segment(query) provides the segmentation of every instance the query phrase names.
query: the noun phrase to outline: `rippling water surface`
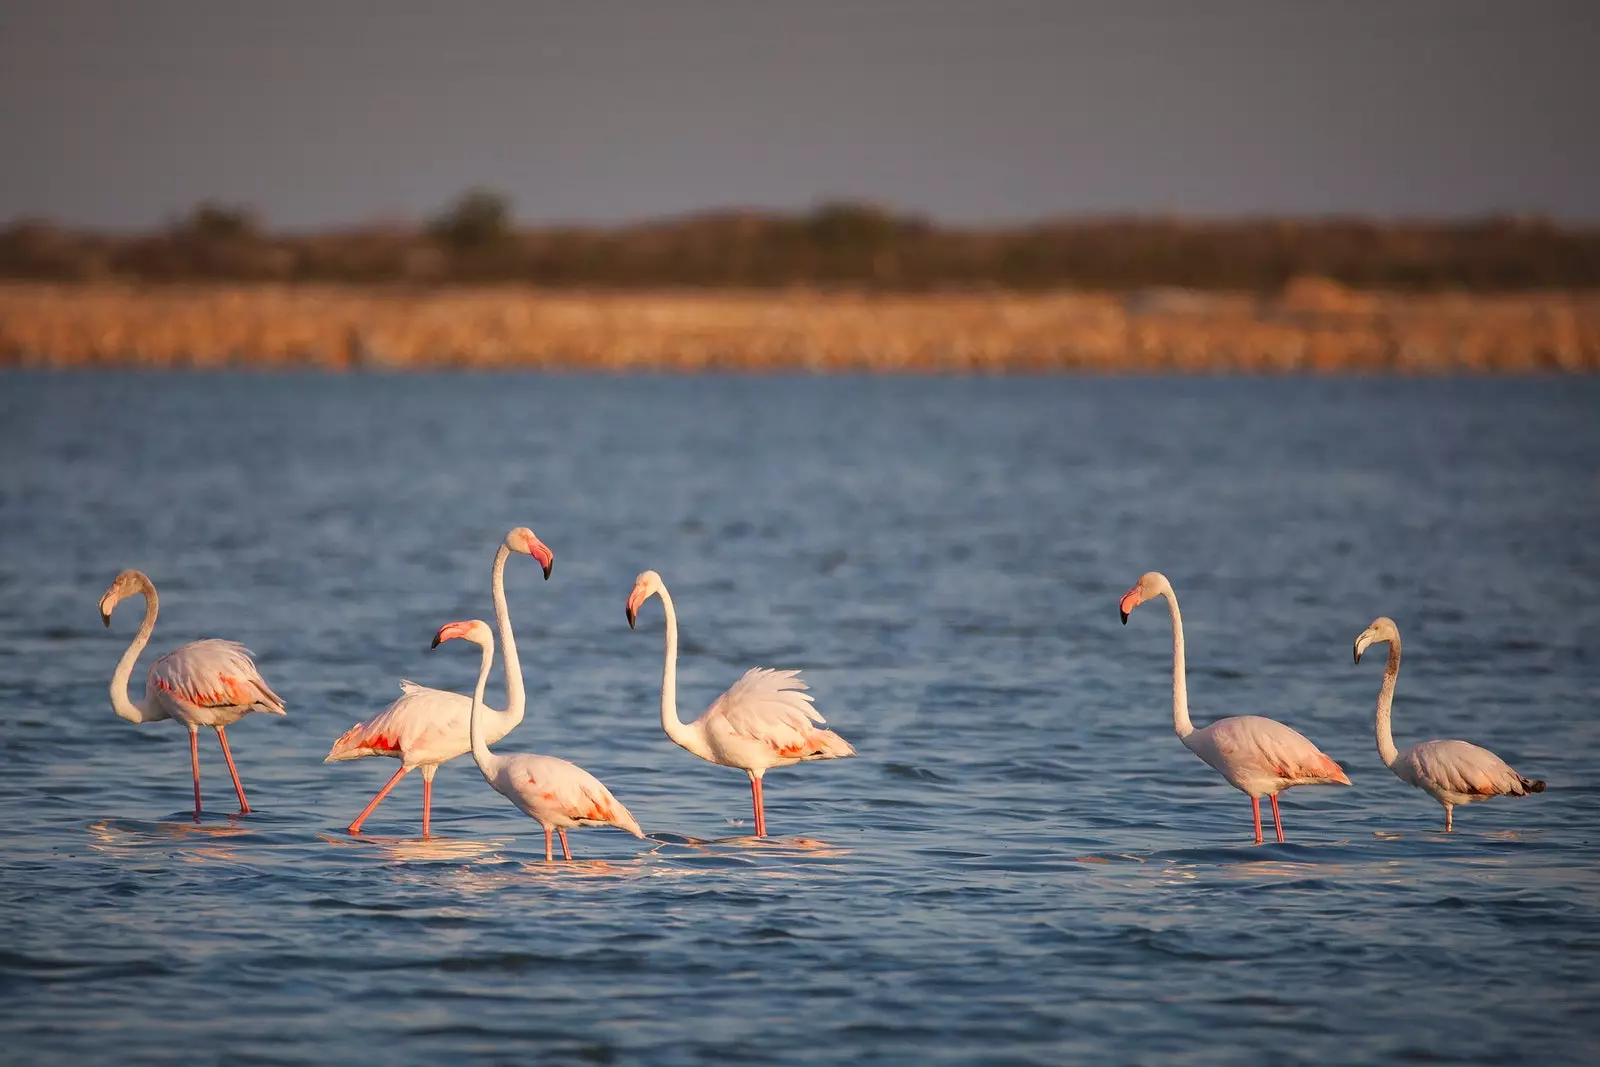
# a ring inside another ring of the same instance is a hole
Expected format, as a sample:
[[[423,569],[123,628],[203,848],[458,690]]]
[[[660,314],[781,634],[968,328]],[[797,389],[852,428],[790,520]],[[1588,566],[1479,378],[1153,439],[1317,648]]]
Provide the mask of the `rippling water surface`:
[[[1600,384],[1591,381],[919,380],[777,378],[78,376],[0,375],[0,833],[0,1057],[14,1062],[393,1063],[1066,1063],[1584,1062],[1593,1052],[1600,958],[1600,756]],[[527,720],[498,747],[566,756],[603,778],[653,836],[578,830],[573,864],[543,864],[541,833],[460,760],[438,773],[433,840],[420,840],[420,781],[406,779],[355,839],[341,830],[395,768],[389,760],[323,766],[332,738],[391,701],[400,677],[467,691],[478,665],[471,648],[427,646],[441,622],[490,614],[488,568],[498,539],[525,522],[556,552],[553,580],[514,557],[507,582],[530,694]],[[770,841],[751,840],[746,779],[672,747],[657,721],[663,629],[657,602],[630,633],[622,609],[636,572],[649,567],[672,587],[683,626],[681,706],[695,714],[749,666],[803,667],[829,723],[857,745],[859,758],[775,771],[766,779]],[[230,736],[255,813],[240,819],[214,737],[201,738],[207,815],[192,823],[186,737],[177,724],[128,725],[109,711],[105,682],[139,620],[134,599],[103,630],[95,603],[118,569],[147,569],[162,592],[162,616],[133,688],[157,653],[204,635],[244,641],[291,709],[286,719],[250,715]],[[1289,844],[1251,847],[1248,802],[1183,748],[1171,731],[1169,622],[1159,604],[1118,625],[1117,597],[1147,568],[1166,571],[1185,605],[1195,719],[1254,712],[1287,720],[1348,767],[1354,787],[1293,789],[1282,802]],[[1453,735],[1489,746],[1550,791],[1463,808],[1446,838],[1440,806],[1381,767],[1371,733],[1382,655],[1351,666],[1351,641],[1379,613],[1395,617],[1407,642],[1395,717],[1400,744]]]

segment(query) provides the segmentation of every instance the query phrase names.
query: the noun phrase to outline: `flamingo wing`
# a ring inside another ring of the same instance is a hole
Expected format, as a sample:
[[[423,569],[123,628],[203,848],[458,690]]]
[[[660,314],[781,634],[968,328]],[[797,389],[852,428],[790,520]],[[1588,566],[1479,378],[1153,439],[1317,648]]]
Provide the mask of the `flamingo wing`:
[[[1522,795],[1530,790],[1523,778],[1499,757],[1489,750],[1461,740],[1433,740],[1416,745],[1401,755],[1400,761],[1408,771],[1411,783],[1425,789],[1467,797],[1487,797],[1501,795]]]
[[[567,760],[543,755],[518,755],[511,758],[507,772],[531,809],[552,811],[577,824],[615,826],[641,838],[645,835],[630,811],[593,775]]]
[[[749,670],[712,704],[701,720],[709,731],[723,732],[768,746],[779,758],[794,760],[849,756],[854,754],[854,748],[833,731],[816,728],[826,721],[816,709],[798,670],[778,670],[758,667]]]
[[[260,675],[248,649],[232,640],[208,639],[185,644],[162,657],[151,666],[147,680],[147,693],[157,701],[203,709],[224,709],[239,708],[279,715],[286,715],[285,704]]]
[[[394,756],[409,762],[428,762],[427,757],[437,757],[440,761],[466,753],[470,744],[468,731],[471,699],[460,694],[402,681],[402,696],[372,718],[356,724],[335,740],[324,762],[335,762],[373,756]]]
[[[1218,720],[1206,729],[1219,756],[1232,767],[1245,768],[1285,782],[1300,784],[1327,783],[1350,784],[1348,777],[1340,766],[1297,731],[1275,720],[1259,716],[1237,716]]]

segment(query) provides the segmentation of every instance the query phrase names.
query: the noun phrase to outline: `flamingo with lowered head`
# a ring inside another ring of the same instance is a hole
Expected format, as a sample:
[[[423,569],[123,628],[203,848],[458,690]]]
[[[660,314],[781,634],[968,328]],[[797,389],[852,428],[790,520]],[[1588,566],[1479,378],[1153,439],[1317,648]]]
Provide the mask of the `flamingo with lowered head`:
[[[611,825],[643,839],[643,832],[630,812],[590,773],[565,760],[550,756],[531,754],[497,755],[488,748],[483,721],[483,696],[493,657],[493,639],[487,624],[478,619],[446,624],[435,635],[432,648],[451,639],[463,638],[481,647],[481,665],[470,710],[470,745],[476,763],[488,784],[541,825],[545,834],[545,861],[552,861],[552,833],[559,834],[564,860],[572,860],[565,830],[575,827]]]
[[[761,779],[767,770],[806,761],[855,756],[855,749],[835,732],[817,727],[825,723],[797,670],[750,669],[701,716],[687,725],[680,720],[676,707],[677,622],[672,599],[659,574],[647,570],[639,575],[625,607],[630,628],[634,628],[639,609],[652,594],[661,597],[666,619],[666,645],[661,704],[662,727],[670,738],[684,749],[709,762],[745,770],[750,780],[757,838],[766,835]]]
[[[1178,601],[1168,579],[1158,572],[1148,572],[1122,597],[1119,606],[1123,624],[1138,604],[1161,595],[1168,601],[1173,631],[1173,702],[1175,731],[1185,746],[1251,798],[1255,844],[1263,843],[1259,798],[1269,796],[1278,843],[1285,842],[1276,794],[1289,787],[1318,784],[1351,784],[1342,768],[1300,733],[1274,719],[1251,715],[1224,717],[1199,730],[1191,724],[1188,708],[1184,640]]]
[[[1357,637],[1354,646],[1354,662],[1359,665],[1363,652],[1374,643],[1389,643],[1387,664],[1379,694],[1375,718],[1377,749],[1384,763],[1401,781],[1427,792],[1445,807],[1445,832],[1453,832],[1453,807],[1500,796],[1522,796],[1546,790],[1546,782],[1522,777],[1493,752],[1462,740],[1428,740],[1399,753],[1391,733],[1392,701],[1401,658],[1401,642],[1396,624],[1389,617],[1379,617]]]
[[[153,632],[160,603],[154,584],[143,572],[130,569],[120,573],[99,602],[102,621],[109,628],[113,611],[120,600],[142,593],[146,602],[144,618],[134,638],[115,669],[110,686],[111,706],[117,715],[137,724],[171,718],[188,727],[194,791],[194,818],[197,823],[202,813],[198,753],[198,729],[203,726],[214,727],[234,784],[242,815],[250,812],[224,729],[252,711],[285,716],[285,704],[260,676],[248,650],[236,642],[210,638],[185,644],[158,659],[148,671],[144,700],[136,704],[129,698],[128,685],[134,665]]]
[[[379,804],[410,770],[420,766],[423,779],[423,838],[430,835],[432,781],[439,765],[469,752],[472,701],[466,696],[401,680],[402,696],[373,718],[351,727],[334,742],[324,762],[338,762],[376,756],[400,759],[401,766],[348,827],[346,831],[355,835]],[[508,703],[504,712],[490,709],[489,737],[497,742],[522,721],[526,707],[523,681],[505,594],[504,571],[511,552],[532,556],[541,564],[547,581],[553,566],[553,553],[525,526],[510,530],[495,555],[492,573],[492,595],[504,660]]]

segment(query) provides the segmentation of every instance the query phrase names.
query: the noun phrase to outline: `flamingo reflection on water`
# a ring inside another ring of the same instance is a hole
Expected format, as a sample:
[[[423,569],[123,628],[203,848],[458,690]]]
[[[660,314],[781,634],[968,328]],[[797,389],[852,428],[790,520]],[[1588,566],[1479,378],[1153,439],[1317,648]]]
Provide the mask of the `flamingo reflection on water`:
[[[630,812],[590,773],[565,760],[549,756],[529,754],[497,755],[487,747],[482,700],[493,658],[493,635],[482,620],[447,623],[434,636],[433,647],[458,637],[479,645],[482,651],[480,670],[470,708],[470,744],[474,759],[487,783],[542,826],[545,837],[545,860],[552,861],[552,832],[559,834],[564,859],[572,860],[566,834],[568,827],[611,825],[643,839],[644,833]]]
[[[146,602],[144,618],[134,638],[117,665],[110,684],[110,702],[116,715],[137,724],[173,718],[188,728],[194,792],[194,819],[198,822],[201,812],[198,742],[198,729],[203,726],[214,727],[237,793],[241,815],[250,812],[224,729],[251,712],[286,715],[284,702],[263,680],[248,650],[236,642],[210,638],[185,644],[158,659],[148,671],[144,700],[134,704],[127,689],[133,668],[154,630],[160,601],[153,583],[143,572],[131,569],[121,572],[100,600],[99,609],[103,623],[109,628],[113,610],[122,599],[142,593]]]
[[[660,596],[666,618],[666,649],[662,683],[661,718],[664,731],[677,745],[709,762],[745,770],[751,783],[756,837],[766,836],[761,780],[768,769],[808,761],[855,756],[855,749],[834,731],[817,728],[826,722],[814,707],[798,670],[750,669],[701,716],[687,725],[680,720],[676,706],[677,621],[673,602],[659,574],[647,570],[639,575],[625,607],[630,628],[634,627],[640,607],[650,596]]]
[[[1167,598],[1173,630],[1173,709],[1175,730],[1183,744],[1251,798],[1255,844],[1263,843],[1259,799],[1269,796],[1278,843],[1284,843],[1277,793],[1290,787],[1317,784],[1351,784],[1343,769],[1296,730],[1269,718],[1251,715],[1224,717],[1199,730],[1192,725],[1188,709],[1183,628],[1177,599],[1167,578],[1158,572],[1148,572],[1122,597],[1119,606],[1123,624],[1137,605],[1158,595]]]
[[[1546,790],[1546,782],[1522,777],[1493,752],[1462,740],[1429,740],[1401,752],[1396,749],[1391,730],[1392,701],[1401,658],[1401,642],[1396,624],[1389,617],[1379,617],[1355,639],[1353,660],[1359,665],[1363,652],[1373,644],[1388,643],[1388,658],[1375,713],[1376,744],[1382,761],[1402,781],[1424,791],[1435,798],[1445,809],[1445,832],[1453,832],[1453,807],[1500,796],[1524,796]]]

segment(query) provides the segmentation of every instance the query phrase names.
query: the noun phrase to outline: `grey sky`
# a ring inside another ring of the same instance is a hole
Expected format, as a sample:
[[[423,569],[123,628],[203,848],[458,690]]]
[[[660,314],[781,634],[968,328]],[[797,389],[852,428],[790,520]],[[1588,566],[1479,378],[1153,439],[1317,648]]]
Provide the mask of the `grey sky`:
[[[75,224],[146,227],[210,198],[251,204],[275,224],[299,227],[431,214],[471,184],[509,192],[521,219],[614,221],[721,206],[800,207],[829,196],[867,198],[962,223],[1090,212],[1456,214],[1508,210],[1600,221],[1600,4],[1469,0],[1233,0],[1226,2],[715,2],[451,3],[0,0],[0,220],[36,214]]]

